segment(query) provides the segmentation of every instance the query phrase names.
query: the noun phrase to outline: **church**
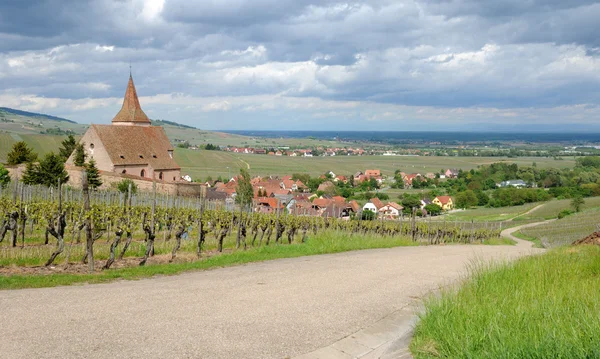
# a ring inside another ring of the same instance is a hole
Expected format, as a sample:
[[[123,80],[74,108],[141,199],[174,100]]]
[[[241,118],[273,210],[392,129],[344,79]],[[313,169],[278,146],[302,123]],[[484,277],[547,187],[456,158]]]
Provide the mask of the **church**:
[[[181,173],[180,168],[174,159],[174,150],[163,128],[159,126],[152,126],[150,120],[141,108],[131,73],[121,109],[112,120],[112,125],[91,125],[80,141],[84,146],[87,159],[93,158],[96,162],[99,170],[142,177],[151,180],[167,182],[176,182],[180,180]],[[74,154],[68,159],[67,164],[74,165]]]

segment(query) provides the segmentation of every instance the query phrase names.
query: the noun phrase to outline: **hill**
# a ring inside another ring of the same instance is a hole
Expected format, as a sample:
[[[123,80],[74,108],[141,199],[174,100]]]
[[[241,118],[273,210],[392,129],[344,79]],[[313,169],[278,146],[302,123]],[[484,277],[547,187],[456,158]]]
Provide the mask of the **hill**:
[[[76,124],[76,122],[74,121],[59,117],[38,113],[30,112],[4,107],[0,107],[0,116],[6,116],[6,114],[11,114],[26,117],[30,117],[46,119],[48,120],[62,122],[66,122]]]

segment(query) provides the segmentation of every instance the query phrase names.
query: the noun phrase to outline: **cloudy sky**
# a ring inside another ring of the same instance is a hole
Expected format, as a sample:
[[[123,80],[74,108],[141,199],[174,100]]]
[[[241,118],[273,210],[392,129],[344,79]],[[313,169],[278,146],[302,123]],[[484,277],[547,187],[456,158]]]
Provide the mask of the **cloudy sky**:
[[[600,130],[600,2],[580,0],[378,0],[345,2],[332,0],[0,0],[0,106],[52,114],[85,123],[108,123],[120,108],[131,65],[142,107],[150,117],[176,121],[206,129],[371,130]]]

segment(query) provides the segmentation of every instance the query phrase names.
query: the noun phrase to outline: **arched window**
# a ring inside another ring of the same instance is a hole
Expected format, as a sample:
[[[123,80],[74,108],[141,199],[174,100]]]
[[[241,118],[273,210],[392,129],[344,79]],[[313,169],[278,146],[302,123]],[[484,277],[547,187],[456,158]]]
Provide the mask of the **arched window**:
[[[126,169],[123,169],[122,172],[122,174],[126,174],[127,173]]]
[[[142,169],[140,175],[141,177],[145,177],[145,173],[146,174],[144,169]]]
[[[159,180],[163,180],[163,172],[160,172],[159,175]]]

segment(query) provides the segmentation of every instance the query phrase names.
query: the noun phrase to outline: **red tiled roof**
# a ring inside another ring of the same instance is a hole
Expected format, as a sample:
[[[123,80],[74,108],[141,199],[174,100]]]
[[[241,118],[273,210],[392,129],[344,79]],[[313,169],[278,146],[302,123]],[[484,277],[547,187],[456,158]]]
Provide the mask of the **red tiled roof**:
[[[365,173],[366,176],[369,177],[377,177],[381,176],[380,170],[366,170]]]
[[[384,206],[380,199],[376,197],[373,198],[369,201],[374,204],[376,207],[378,209]]]
[[[317,198],[313,200],[312,204],[319,207],[323,208],[329,206],[332,202],[331,200],[323,198]]]
[[[150,120],[141,108],[135,87],[133,81],[132,76],[130,75],[128,84],[124,98],[123,104],[121,109],[113,119],[112,122],[121,122],[144,123],[151,124]]]
[[[173,148],[163,128],[158,126],[124,126],[102,125],[92,125],[91,130],[95,131],[101,141],[111,160],[114,165],[149,165],[155,170],[181,169],[169,153]]]
[[[278,206],[278,201],[279,203],[279,208],[283,208],[283,207],[279,201],[277,200],[279,199],[268,197],[261,197],[256,201],[261,205],[266,205],[272,208],[277,208]]]
[[[447,204],[451,199],[451,197],[449,196],[440,196],[436,197],[440,202],[443,205]]]

